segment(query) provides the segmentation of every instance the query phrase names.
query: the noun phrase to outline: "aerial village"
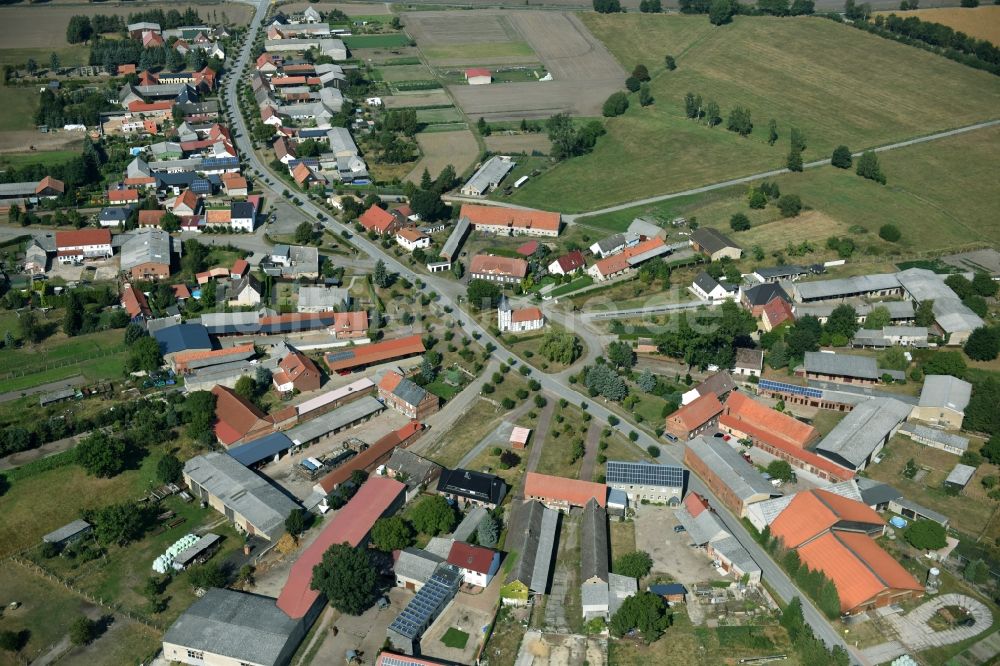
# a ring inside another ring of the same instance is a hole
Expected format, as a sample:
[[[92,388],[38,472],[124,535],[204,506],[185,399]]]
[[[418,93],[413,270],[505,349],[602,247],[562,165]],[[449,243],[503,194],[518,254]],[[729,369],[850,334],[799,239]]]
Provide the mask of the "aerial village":
[[[131,45],[99,62],[104,92],[77,165],[0,186],[0,343],[0,495],[6,548],[0,570],[2,663],[116,663],[277,666],[324,663],[391,666],[675,663],[700,631],[714,636],[697,663],[972,664],[994,650],[1000,571],[1000,422],[997,418],[1000,252],[986,248],[870,269],[832,241],[820,252],[764,251],[704,218],[641,214],[602,229],[574,215],[503,203],[535,177],[536,156],[488,151],[467,168],[387,180],[395,154],[413,149],[409,114],[354,50],[414,48],[398,22],[302,3],[291,6],[247,5],[246,22],[209,22],[205,5],[166,26],[149,19],[123,24],[120,37]],[[53,105],[79,103],[69,72],[39,93]],[[458,86],[495,86],[501,70],[468,67]]]

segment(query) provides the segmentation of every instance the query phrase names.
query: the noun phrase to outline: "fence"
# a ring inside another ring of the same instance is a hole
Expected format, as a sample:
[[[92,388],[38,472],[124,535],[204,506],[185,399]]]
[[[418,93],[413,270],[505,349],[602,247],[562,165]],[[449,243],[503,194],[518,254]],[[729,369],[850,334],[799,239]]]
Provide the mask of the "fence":
[[[48,370],[75,365],[91,360],[105,357],[125,351],[126,347],[122,344],[98,350],[88,354],[54,362],[35,362],[36,355],[32,356],[33,361],[30,366],[0,373],[0,382],[30,375],[43,373]]]

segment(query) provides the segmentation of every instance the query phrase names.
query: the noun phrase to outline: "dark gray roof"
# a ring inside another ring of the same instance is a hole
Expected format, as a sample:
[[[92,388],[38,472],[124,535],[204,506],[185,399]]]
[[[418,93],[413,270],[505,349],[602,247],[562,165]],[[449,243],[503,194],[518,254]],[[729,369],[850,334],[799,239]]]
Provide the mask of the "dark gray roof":
[[[857,486],[860,492],[862,500],[866,505],[872,506],[876,506],[902,497],[902,493],[891,486],[890,485],[859,476],[856,480]]]
[[[506,494],[507,487],[503,479],[494,475],[459,468],[452,470],[442,470],[436,490],[440,493],[450,494],[499,505]]]
[[[691,233],[691,240],[709,252],[713,253],[726,248],[734,248],[741,249],[739,245],[735,244],[733,241],[716,229],[709,227],[700,227]]]
[[[368,395],[285,431],[289,438],[302,444],[308,443],[327,434],[359,421],[384,410],[385,406],[372,396]]]
[[[964,411],[971,397],[972,385],[962,380],[949,375],[929,375],[925,377],[919,400],[919,407],[935,407],[946,408],[960,412]]]
[[[815,352],[806,352],[804,362],[806,372],[874,380],[879,379],[880,373],[876,361],[873,357],[835,353]]]
[[[434,462],[405,449],[396,448],[386,464],[387,468],[397,473],[404,473],[407,477],[404,483],[411,487],[415,487],[427,482],[440,472],[442,467]]]
[[[907,418],[912,410],[911,406],[893,398],[872,398],[857,405],[816,447],[816,452],[838,463],[851,465],[855,469],[861,468],[878,445]]]
[[[231,205],[231,218],[244,219],[250,218],[251,219],[254,217],[255,211],[253,204],[246,202],[233,202]]]
[[[696,387],[699,396],[703,396],[709,393],[715,393],[718,398],[721,399],[736,388],[734,381],[729,373],[724,371],[720,371],[708,377]]]
[[[760,494],[769,496],[778,494],[766,479],[734,449],[720,438],[708,438],[700,436],[687,442],[686,446],[709,468],[713,471],[732,492],[744,502]]]
[[[212,342],[205,327],[199,324],[180,324],[157,330],[152,334],[159,343],[162,354],[167,354],[184,351],[195,350],[207,350],[212,349]]]
[[[932,520],[944,526],[948,525],[950,520],[947,516],[922,505],[905,497],[900,497],[891,501],[903,508],[914,512],[919,516]]]
[[[715,288],[719,286],[719,282],[716,280],[705,271],[702,271],[698,273],[693,281],[694,285],[696,286],[706,293],[712,292]]]
[[[750,288],[744,291],[744,297],[751,306],[761,306],[765,305],[775,298],[781,298],[787,302],[791,301],[788,295],[782,287],[776,283],[764,283]]]
[[[441,564],[423,587],[410,601],[406,608],[396,618],[388,628],[388,632],[412,640],[418,639],[456,594],[462,580],[461,571],[453,565]]]
[[[607,515],[605,509],[599,505],[595,499],[591,498],[584,507],[581,532],[581,581],[587,581],[592,578],[597,578],[606,583],[608,579],[609,569],[609,552]]]
[[[427,395],[427,391],[412,381],[404,377],[400,381],[392,392],[397,398],[410,405],[417,406]]]
[[[99,220],[102,222],[116,222],[120,223],[127,220],[132,211],[132,206],[115,206],[102,208],[99,215]]]
[[[735,367],[761,370],[763,363],[763,350],[744,348],[738,348],[736,351]]]
[[[522,509],[528,513],[525,523],[525,540],[516,565],[508,581],[521,581],[533,592],[544,594],[547,590],[549,569],[550,570],[558,527],[559,512],[547,508],[537,501],[528,501]]]
[[[293,649],[292,640],[300,637],[298,622],[290,618],[277,607],[275,599],[227,589],[211,589],[183,613],[165,633],[163,641],[186,648],[227,657],[233,660],[269,666],[286,663]]]

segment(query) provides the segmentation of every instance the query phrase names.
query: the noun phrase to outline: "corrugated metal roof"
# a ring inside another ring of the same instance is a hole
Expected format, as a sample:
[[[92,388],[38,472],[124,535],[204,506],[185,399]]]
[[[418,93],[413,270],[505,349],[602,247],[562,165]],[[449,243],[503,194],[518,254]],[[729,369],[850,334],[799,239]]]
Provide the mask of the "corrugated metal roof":
[[[712,470],[733,493],[743,501],[747,501],[760,494],[769,496],[778,494],[767,480],[735,450],[727,443],[719,438],[709,438],[698,436],[685,444],[708,468]]]
[[[857,405],[816,447],[816,452],[837,462],[843,460],[851,464],[856,469],[860,468],[875,449],[886,437],[908,417],[911,411],[911,406],[892,398],[872,398]]]

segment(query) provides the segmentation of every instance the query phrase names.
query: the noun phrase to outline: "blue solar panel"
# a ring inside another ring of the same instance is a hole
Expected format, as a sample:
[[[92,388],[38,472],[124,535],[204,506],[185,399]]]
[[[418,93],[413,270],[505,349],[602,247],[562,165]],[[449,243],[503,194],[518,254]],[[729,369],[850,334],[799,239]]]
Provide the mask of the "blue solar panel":
[[[327,362],[336,362],[342,360],[353,358],[356,353],[352,350],[340,352],[335,353],[331,353],[327,355]]]
[[[805,387],[771,380],[761,379],[758,385],[763,390],[780,392],[803,396],[817,399],[822,397],[822,390],[810,387]]]

